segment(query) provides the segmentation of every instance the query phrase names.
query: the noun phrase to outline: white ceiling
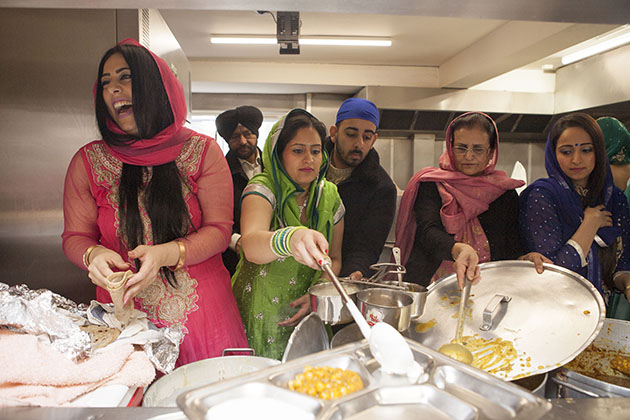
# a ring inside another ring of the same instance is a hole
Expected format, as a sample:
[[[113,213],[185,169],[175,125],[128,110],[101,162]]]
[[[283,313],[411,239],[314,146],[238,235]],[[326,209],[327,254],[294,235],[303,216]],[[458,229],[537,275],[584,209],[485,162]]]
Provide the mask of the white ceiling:
[[[469,88],[520,68],[537,69],[549,57],[556,62],[559,52],[609,31],[630,20],[630,8],[625,0],[522,0],[316,0],[138,0],[0,0],[0,6],[11,7],[120,8],[157,8],[191,62],[192,87],[194,92],[275,92],[279,93],[320,92],[353,93],[366,86],[422,88]],[[257,14],[255,10],[300,10],[301,35],[348,35],[392,38],[391,48],[302,46],[300,55],[280,55],[277,46],[212,45],[209,41],[210,35],[244,34],[275,35],[276,26],[270,14]]]

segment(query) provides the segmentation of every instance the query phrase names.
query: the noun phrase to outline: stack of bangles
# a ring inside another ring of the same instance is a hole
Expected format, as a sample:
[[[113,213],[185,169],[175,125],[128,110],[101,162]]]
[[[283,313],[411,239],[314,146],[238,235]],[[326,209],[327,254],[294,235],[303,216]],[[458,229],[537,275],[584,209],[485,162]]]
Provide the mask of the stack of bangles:
[[[272,236],[270,242],[271,250],[278,258],[282,258],[292,256],[292,252],[290,246],[290,240],[293,235],[297,230],[302,229],[306,229],[306,226],[290,226],[288,227],[282,228],[275,231]]]

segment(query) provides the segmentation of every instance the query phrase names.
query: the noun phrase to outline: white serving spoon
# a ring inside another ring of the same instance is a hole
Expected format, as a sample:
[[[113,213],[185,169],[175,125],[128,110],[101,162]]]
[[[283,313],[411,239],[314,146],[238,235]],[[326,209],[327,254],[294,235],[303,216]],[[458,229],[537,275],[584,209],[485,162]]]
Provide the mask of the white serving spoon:
[[[350,312],[364,337],[368,340],[371,353],[380,365],[382,371],[389,374],[406,375],[412,382],[416,382],[422,371],[420,365],[415,361],[409,345],[400,333],[392,326],[384,322],[378,322],[371,328],[353,301],[349,297],[336,276],[333,271],[330,259],[326,258],[320,264],[322,270],[328,274],[332,282],[341,296],[342,300]]]

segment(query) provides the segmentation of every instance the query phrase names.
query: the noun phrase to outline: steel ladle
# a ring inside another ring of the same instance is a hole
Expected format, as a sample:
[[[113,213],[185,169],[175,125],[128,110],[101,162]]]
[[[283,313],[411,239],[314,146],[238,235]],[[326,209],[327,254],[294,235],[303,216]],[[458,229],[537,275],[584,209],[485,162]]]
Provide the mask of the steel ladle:
[[[473,361],[473,355],[462,343],[463,326],[464,324],[466,303],[470,295],[470,291],[472,282],[465,280],[465,284],[461,294],[461,298],[459,306],[458,316],[455,337],[453,342],[445,344],[440,347],[439,352],[459,361],[470,365]]]
[[[390,325],[384,322],[378,322],[371,328],[355,304],[346,293],[339,280],[333,271],[330,259],[326,258],[319,263],[323,271],[327,273],[335,287],[341,296],[342,300],[352,315],[360,330],[363,335],[368,341],[371,353],[380,365],[383,371],[390,374],[407,375],[412,382],[416,381],[422,372],[419,364],[415,361],[409,345],[398,331]]]

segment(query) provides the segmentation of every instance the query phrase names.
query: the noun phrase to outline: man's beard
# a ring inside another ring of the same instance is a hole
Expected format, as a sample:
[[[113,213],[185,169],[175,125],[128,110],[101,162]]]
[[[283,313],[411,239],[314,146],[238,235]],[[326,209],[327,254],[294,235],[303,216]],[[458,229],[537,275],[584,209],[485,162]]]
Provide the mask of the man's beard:
[[[251,157],[253,153],[255,153],[256,148],[250,145],[243,145],[245,146],[241,146],[235,150],[236,153],[239,158],[243,159],[247,159]]]
[[[348,152],[343,155],[339,154],[340,159],[348,166],[352,167],[356,167],[363,162],[363,155],[362,151],[358,150],[353,150],[349,152]],[[353,153],[359,154],[352,157],[351,157],[352,152]]]

